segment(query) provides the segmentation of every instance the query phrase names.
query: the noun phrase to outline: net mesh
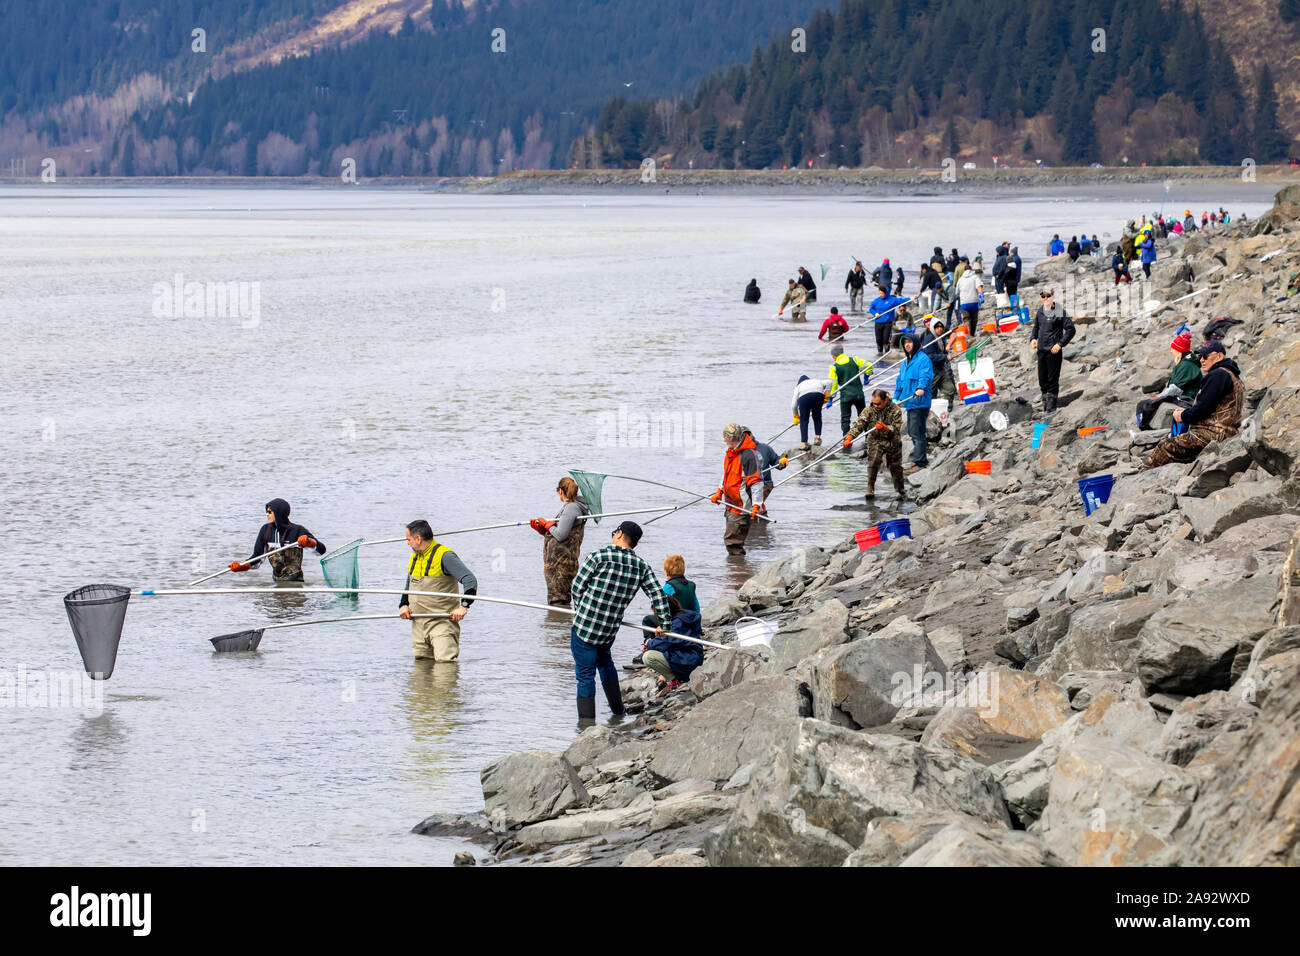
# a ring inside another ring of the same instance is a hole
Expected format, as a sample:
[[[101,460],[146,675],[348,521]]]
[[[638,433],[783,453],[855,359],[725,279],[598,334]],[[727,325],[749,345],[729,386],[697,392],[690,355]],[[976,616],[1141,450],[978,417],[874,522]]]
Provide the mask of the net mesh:
[[[577,470],[572,470],[568,473],[578,485],[579,491],[592,514],[600,514],[603,510],[601,495],[603,482],[607,476],[603,474],[593,473]],[[592,522],[599,523],[599,518],[593,518]]]
[[[79,588],[64,596],[65,609],[86,670],[94,679],[107,679],[113,672],[131,590],[123,586],[107,584],[92,584]]]
[[[328,587],[353,589],[359,587],[359,573],[358,548],[364,539],[356,539],[331,551],[320,558],[320,567]]]
[[[247,651],[255,650],[260,643],[263,633],[263,629],[251,629],[242,631],[225,634],[210,639],[215,651],[221,653]]]

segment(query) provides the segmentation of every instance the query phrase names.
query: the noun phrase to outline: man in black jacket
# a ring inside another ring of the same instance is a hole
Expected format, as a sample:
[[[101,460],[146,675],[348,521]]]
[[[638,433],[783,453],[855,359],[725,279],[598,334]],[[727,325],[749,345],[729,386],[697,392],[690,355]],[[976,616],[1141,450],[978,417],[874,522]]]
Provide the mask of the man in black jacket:
[[[759,303],[761,298],[761,292],[757,284],[756,278],[751,278],[750,282],[745,289],[744,298],[744,303]]]
[[[1041,389],[1044,413],[1052,413],[1056,408],[1063,349],[1073,338],[1077,330],[1065,310],[1054,302],[1053,289],[1047,288],[1040,293],[1042,304],[1034,319],[1030,345],[1037,351],[1039,385]]]
[[[1074,262],[1080,257],[1082,249],[1077,236],[1073,236],[1067,246],[1067,253],[1071,261]]]
[[[1008,254],[1008,247],[1005,243],[998,246],[995,250],[995,258],[991,273],[994,279],[995,287],[995,292],[1000,294],[1005,292],[1004,283],[1004,275],[1006,270]]]
[[[266,520],[256,536],[251,560],[247,563],[235,561],[230,564],[230,571],[242,572],[257,566],[264,554],[273,571],[273,580],[303,582],[302,562],[303,548],[312,548],[319,554],[325,554],[327,549],[324,543],[320,542],[303,526],[289,521],[290,505],[285,499],[277,498],[267,502],[265,508]]]
[[[797,283],[802,286],[807,290],[807,295],[806,302],[811,303],[816,302],[816,285],[810,273],[803,267],[799,267]]]
[[[868,278],[859,260],[846,276],[845,289],[850,298],[850,313],[861,314],[865,285]]]

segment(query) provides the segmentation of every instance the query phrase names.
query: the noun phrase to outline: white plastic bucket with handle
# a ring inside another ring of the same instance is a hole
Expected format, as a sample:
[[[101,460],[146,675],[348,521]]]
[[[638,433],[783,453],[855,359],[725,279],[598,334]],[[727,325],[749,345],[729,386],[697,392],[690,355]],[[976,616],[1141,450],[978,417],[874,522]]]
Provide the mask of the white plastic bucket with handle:
[[[753,617],[742,617],[734,623],[737,639],[736,646],[756,646],[760,645],[770,647],[772,638],[778,629],[778,625],[771,621],[766,621]]]

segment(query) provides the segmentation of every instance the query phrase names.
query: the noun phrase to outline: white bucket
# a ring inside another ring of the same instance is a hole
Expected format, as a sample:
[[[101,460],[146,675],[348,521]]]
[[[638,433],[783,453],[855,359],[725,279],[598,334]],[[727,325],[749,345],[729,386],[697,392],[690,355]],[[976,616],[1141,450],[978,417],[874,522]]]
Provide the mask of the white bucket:
[[[949,416],[949,404],[946,399],[936,398],[931,401],[931,410],[938,418],[940,422],[946,424]]]
[[[771,621],[766,621],[753,617],[743,617],[736,621],[735,627],[737,639],[737,646],[770,646],[772,637],[778,629],[778,625]]]
[[[996,307],[1001,308],[1010,308],[1010,295],[1007,293],[995,293]]]

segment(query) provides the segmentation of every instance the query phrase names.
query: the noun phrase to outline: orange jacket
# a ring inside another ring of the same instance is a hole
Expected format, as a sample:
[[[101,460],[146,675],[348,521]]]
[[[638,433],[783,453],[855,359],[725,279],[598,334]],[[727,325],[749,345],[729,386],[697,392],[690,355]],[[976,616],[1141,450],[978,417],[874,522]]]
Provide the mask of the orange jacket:
[[[742,491],[762,481],[755,442],[751,433],[746,432],[744,439],[736,449],[728,448],[724,454],[722,491],[729,504],[742,505],[746,503],[745,497],[752,501],[752,494],[748,494],[742,499]]]

